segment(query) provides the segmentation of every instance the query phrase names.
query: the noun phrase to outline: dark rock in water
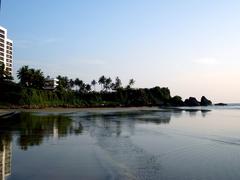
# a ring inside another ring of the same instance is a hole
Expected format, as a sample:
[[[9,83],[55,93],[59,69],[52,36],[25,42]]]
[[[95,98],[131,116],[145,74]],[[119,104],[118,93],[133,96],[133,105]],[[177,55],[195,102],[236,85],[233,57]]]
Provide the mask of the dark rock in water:
[[[209,100],[204,96],[202,96],[200,104],[202,106],[208,106],[212,105],[212,102]]]
[[[215,104],[215,106],[227,106],[227,104],[223,103],[219,103]]]
[[[184,105],[187,106],[200,106],[200,101],[199,103],[195,97],[190,97],[190,98],[185,100]]]
[[[173,106],[184,106],[184,102],[183,102],[181,97],[179,96],[175,96],[171,98],[170,101],[170,105]]]

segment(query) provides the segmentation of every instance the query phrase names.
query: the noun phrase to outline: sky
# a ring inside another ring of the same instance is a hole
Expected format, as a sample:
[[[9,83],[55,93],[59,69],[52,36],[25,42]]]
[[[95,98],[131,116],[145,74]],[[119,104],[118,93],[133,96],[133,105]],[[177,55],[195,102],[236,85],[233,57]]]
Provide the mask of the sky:
[[[79,78],[87,82],[96,79],[102,75],[113,77],[119,76],[125,84],[133,77],[136,81],[135,87],[169,87],[172,95],[179,95],[185,98],[192,96],[199,98],[204,95],[216,102],[240,102],[240,70],[240,0],[234,0],[70,0],[2,0],[2,11],[0,17],[0,25],[8,29],[9,38],[14,41],[14,75],[22,65],[43,69],[45,75],[55,76],[60,75],[65,75],[71,78]]]

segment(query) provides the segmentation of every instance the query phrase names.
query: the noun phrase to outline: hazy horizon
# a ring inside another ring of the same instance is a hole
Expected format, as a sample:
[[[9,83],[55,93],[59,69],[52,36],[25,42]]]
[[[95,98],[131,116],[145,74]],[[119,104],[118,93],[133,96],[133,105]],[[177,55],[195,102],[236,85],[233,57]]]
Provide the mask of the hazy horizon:
[[[240,10],[240,1],[234,0],[194,0],[184,0],[180,1],[174,0],[167,1],[159,0],[130,0],[114,1],[107,0],[99,1],[95,0],[85,1],[72,0],[71,3],[63,0],[22,1],[16,0],[4,0],[2,6],[2,10],[0,18],[0,25],[8,29],[9,38],[14,41],[14,74],[16,78],[16,71],[23,65],[42,69],[46,76],[66,75],[71,78],[79,78],[87,82],[96,79],[102,75],[113,77],[119,76],[125,84],[131,77],[137,81],[135,87],[150,87],[157,86],[170,88],[172,95],[179,95],[185,98],[191,96],[199,98],[204,95],[216,102],[225,102],[229,103],[240,102],[240,84],[236,82],[240,76],[240,56],[239,52],[240,46]]]

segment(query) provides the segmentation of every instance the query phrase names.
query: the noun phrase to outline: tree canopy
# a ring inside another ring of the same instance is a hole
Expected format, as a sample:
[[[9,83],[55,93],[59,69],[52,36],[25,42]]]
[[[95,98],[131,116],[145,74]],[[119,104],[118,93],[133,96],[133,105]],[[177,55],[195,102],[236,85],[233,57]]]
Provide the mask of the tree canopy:
[[[39,69],[36,69],[30,68],[30,70],[28,66],[22,66],[17,72],[17,76],[20,81],[20,84],[25,87],[30,87],[38,89],[42,89],[44,85],[45,79],[43,72]]]

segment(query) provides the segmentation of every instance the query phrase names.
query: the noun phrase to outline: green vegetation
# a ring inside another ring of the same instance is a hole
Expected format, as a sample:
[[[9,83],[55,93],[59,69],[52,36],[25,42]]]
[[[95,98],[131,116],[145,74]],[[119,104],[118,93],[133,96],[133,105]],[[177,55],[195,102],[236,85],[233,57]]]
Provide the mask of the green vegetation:
[[[17,71],[17,76],[19,80],[19,83],[14,83],[6,74],[3,67],[1,71],[0,92],[0,106],[5,107],[41,108],[50,107],[107,107],[130,106],[151,106],[172,105],[176,106],[184,104],[180,96],[176,96],[172,98],[169,89],[167,88],[154,87],[149,89],[145,88],[133,88],[135,81],[134,79],[130,79],[128,84],[124,87],[122,86],[122,82],[118,76],[113,80],[109,77],[102,76],[97,80],[99,81],[93,80],[89,85],[78,78],[74,80],[70,79],[66,76],[58,76],[58,86],[53,90],[44,90],[43,88],[45,80],[44,73],[40,70],[33,69],[26,66],[24,66]],[[99,84],[101,88],[98,92],[96,89],[97,84]]]
[[[18,77],[20,81],[20,85],[24,87],[28,87],[37,89],[41,89],[44,85],[44,81],[45,79],[42,71],[38,69],[38,70],[33,69],[29,69],[29,67],[27,66],[23,66],[23,67],[19,69],[17,73],[17,77]]]
[[[10,74],[6,71],[5,70],[5,66],[3,62],[0,62],[0,83],[4,82],[8,82],[12,80],[14,79],[9,75]]]

